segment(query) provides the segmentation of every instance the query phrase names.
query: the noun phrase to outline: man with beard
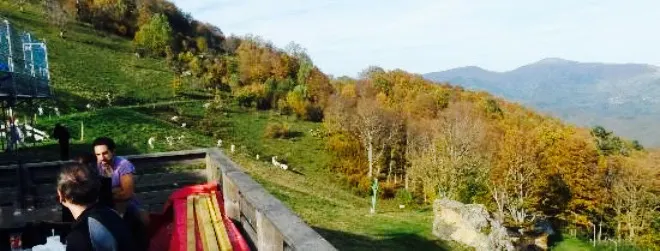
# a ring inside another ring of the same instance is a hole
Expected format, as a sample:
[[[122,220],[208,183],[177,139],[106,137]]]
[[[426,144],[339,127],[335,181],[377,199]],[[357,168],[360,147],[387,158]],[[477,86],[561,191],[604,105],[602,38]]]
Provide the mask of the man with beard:
[[[100,137],[93,141],[94,154],[96,155],[97,165],[100,176],[111,178],[112,198],[115,210],[119,213],[131,229],[137,242],[140,247],[145,248],[149,244],[146,236],[146,227],[148,224],[148,214],[140,209],[140,204],[136,198],[134,177],[135,173],[135,167],[130,161],[123,157],[115,155],[116,146],[114,141],[107,137]]]

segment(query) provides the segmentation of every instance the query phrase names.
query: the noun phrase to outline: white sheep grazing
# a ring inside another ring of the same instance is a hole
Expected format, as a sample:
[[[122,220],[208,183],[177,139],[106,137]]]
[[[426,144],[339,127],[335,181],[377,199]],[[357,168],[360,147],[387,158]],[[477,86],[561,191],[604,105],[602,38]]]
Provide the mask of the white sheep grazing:
[[[287,170],[288,169],[288,165],[284,164],[280,164],[280,166],[283,170]]]
[[[181,127],[184,128],[185,128],[187,124],[186,123],[182,123]]]
[[[256,154],[256,160],[259,160],[260,158],[259,154]]]
[[[148,140],[148,144],[151,149],[154,149],[154,144],[153,144],[156,138],[154,137],[150,137]]]
[[[91,110],[92,109],[92,105],[88,103],[86,106],[86,108]]]
[[[173,139],[175,139],[171,136],[168,136],[167,138],[166,136],[166,140],[171,147],[173,144]]]
[[[233,143],[230,148],[231,153],[234,153],[235,151],[235,146]]]
[[[405,207],[405,205],[401,204],[399,206],[400,209],[404,209]]]
[[[217,143],[217,147],[221,147],[222,145],[222,140],[220,139],[218,139]]]
[[[271,160],[272,164],[277,167],[279,167],[279,162],[276,160],[277,156],[273,156]]]
[[[208,109],[210,107],[210,103],[206,103],[202,106],[206,109]]]
[[[173,116],[169,119],[172,121],[177,122],[179,119],[179,117],[177,116]]]

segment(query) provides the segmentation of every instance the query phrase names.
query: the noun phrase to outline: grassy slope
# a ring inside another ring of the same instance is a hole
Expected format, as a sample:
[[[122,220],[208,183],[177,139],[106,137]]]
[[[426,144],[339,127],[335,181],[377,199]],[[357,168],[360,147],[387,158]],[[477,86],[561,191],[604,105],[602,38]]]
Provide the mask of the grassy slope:
[[[318,123],[302,122],[268,112],[247,111],[239,109],[231,109],[220,119],[226,122],[221,130],[221,137],[224,142],[223,150],[228,153],[230,144],[235,144],[238,151],[230,156],[256,180],[299,215],[340,250],[461,250],[457,245],[436,240],[431,234],[432,212],[429,208],[413,208],[399,209],[397,201],[380,201],[377,216],[369,215],[370,199],[357,196],[340,181],[339,175],[326,169],[330,160],[323,146],[323,140],[309,135],[309,129],[321,127]],[[91,150],[90,144],[94,137],[106,135],[117,139],[121,154],[176,150],[215,146],[216,139],[198,132],[196,123],[203,114],[202,101],[183,104],[139,107],[133,108],[109,108],[57,117],[45,118],[38,121],[39,128],[51,128],[57,122],[68,124],[74,137],[73,144],[74,153]],[[270,121],[288,122],[292,129],[299,132],[299,136],[290,140],[268,139],[262,137],[264,128]],[[25,155],[38,157],[45,160],[57,158],[57,143],[51,140],[35,148],[24,151]],[[269,157],[274,155],[287,160],[292,171],[286,171],[272,167]],[[170,146],[164,142],[164,136],[176,136],[185,134],[185,139]],[[167,121],[172,115],[182,115],[182,121],[189,124],[188,128],[181,128],[178,123]],[[150,136],[158,136],[155,149],[149,149],[146,142]],[[85,126],[85,140],[79,141],[81,120]],[[257,153],[262,157],[259,161],[254,158]]]
[[[46,39],[49,53],[49,62],[52,79],[52,86],[62,107],[74,106],[79,109],[85,106],[90,100],[97,104],[105,104],[105,95],[108,91],[121,98],[118,102],[124,104],[143,102],[150,102],[173,98],[168,85],[173,73],[169,71],[163,59],[136,58],[131,51],[131,43],[127,39],[97,31],[83,24],[72,23],[66,34],[66,39],[60,39],[58,30],[53,26],[49,25],[40,8],[31,5],[27,5],[24,12],[19,12],[16,1],[0,1],[0,15],[8,19],[17,29],[29,31],[41,39]]]
[[[433,238],[431,233],[432,215],[430,208],[415,208],[399,209],[397,201],[380,201],[379,212],[376,216],[369,215],[370,199],[354,195],[340,180],[340,175],[327,169],[330,158],[324,150],[324,143],[322,139],[311,136],[309,130],[321,127],[320,123],[301,122],[289,117],[276,115],[275,113],[252,111],[232,108],[218,119],[225,122],[220,130],[220,138],[224,141],[222,149],[228,153],[231,144],[235,144],[237,151],[230,156],[253,177],[275,196],[282,201],[332,243],[341,250],[461,250],[456,244],[442,242]],[[268,122],[284,122],[289,124],[299,137],[288,140],[263,138],[263,132]],[[200,104],[183,107],[183,112],[188,121],[198,120],[202,113]],[[270,156],[278,156],[279,160],[285,159],[293,171],[286,171],[275,168],[270,164]],[[154,115],[165,119],[176,114],[175,109],[171,108],[169,113],[163,109]],[[260,154],[260,160],[256,160],[256,154]],[[192,130],[197,126],[193,121]],[[145,108],[140,111],[150,113]]]

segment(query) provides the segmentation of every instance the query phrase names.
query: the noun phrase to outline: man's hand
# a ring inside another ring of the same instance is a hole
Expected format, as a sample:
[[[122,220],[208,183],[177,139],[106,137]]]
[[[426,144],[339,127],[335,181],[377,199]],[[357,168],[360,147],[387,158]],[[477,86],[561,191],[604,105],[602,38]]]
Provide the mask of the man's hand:
[[[102,167],[101,175],[105,177],[110,178],[112,177],[113,171],[112,167],[108,164],[103,162]]]

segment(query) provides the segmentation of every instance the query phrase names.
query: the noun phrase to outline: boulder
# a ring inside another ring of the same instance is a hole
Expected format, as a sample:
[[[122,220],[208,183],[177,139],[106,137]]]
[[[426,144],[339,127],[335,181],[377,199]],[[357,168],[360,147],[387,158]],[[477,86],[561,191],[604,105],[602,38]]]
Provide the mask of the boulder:
[[[433,225],[433,234],[441,239],[455,241],[473,247],[478,251],[495,250],[514,250],[513,246],[503,225],[492,218],[485,207],[479,204],[464,204],[456,201],[443,198],[439,199],[434,202],[434,209],[435,217]]]

